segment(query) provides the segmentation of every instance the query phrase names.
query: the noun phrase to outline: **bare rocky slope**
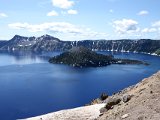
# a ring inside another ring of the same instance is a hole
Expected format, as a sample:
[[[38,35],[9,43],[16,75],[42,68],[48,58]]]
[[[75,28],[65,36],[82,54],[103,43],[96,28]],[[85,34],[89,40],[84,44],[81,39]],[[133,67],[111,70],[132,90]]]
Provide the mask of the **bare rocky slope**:
[[[150,77],[143,80],[139,83],[134,86],[128,88],[112,96],[112,98],[116,98],[120,97],[121,99],[123,96],[123,101],[122,101],[116,105],[113,106],[113,108],[103,113],[103,115],[96,120],[119,120],[123,119],[128,120],[160,120],[160,70],[159,72],[155,74]],[[131,96],[130,100],[126,101],[124,99],[126,95],[131,95]],[[126,102],[123,102],[124,101]]]
[[[148,78],[142,80],[142,81],[135,85],[127,88],[121,91],[114,95],[110,96],[105,95],[101,96],[101,99],[99,98],[93,101],[92,101],[91,105],[73,109],[68,110],[64,110],[44,115],[26,119],[29,120],[160,120],[160,71]]]

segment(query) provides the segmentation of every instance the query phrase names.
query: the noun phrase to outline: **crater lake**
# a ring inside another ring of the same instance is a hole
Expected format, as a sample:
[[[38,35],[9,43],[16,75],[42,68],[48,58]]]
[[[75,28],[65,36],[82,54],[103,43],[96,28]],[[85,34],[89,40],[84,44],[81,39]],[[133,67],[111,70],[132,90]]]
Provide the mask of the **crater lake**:
[[[0,55],[0,120],[11,120],[27,118],[60,110],[65,109],[81,106],[91,102],[95,98],[99,98],[100,94],[104,92],[110,95],[123,89],[129,86],[137,83],[144,78],[149,76],[156,72],[160,69],[160,57],[143,54],[129,53],[123,53],[115,52],[117,53],[107,52],[99,52],[105,54],[113,54],[117,58],[126,58],[130,59],[141,60],[149,63],[151,65],[109,65],[105,67],[87,68],[77,68],[65,65],[51,64],[48,61],[50,57],[60,54],[60,52],[44,53],[38,53],[40,54],[17,52],[11,53],[1,52]]]

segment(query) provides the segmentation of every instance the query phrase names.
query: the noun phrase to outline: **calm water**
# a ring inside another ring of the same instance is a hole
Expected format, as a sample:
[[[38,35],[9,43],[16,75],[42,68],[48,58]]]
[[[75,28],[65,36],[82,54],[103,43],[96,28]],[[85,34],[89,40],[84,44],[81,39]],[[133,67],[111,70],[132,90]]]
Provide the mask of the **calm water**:
[[[84,105],[89,102],[93,99],[98,97],[103,92],[105,92],[111,95],[111,94],[120,90],[128,86],[135,84],[145,77],[147,77],[156,72],[160,69],[160,57],[153,56],[141,54],[125,53],[115,53],[115,57],[124,58],[128,58],[142,60],[149,62],[150,64],[149,66],[139,65],[111,65],[106,67],[94,68],[90,68],[80,69],[67,66],[63,65],[57,65],[48,63],[48,57],[59,54],[60,53],[39,54],[36,55],[28,53],[13,53],[15,54],[7,53],[0,53],[0,120],[12,120],[34,116],[43,114],[63,109],[76,107]],[[103,52],[103,54],[107,54],[107,52]]]

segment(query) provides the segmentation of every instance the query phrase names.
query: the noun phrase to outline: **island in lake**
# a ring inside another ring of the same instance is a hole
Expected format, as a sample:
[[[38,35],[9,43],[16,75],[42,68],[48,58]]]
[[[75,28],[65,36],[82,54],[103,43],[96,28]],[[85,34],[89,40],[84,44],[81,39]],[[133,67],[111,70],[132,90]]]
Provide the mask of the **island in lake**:
[[[57,56],[55,56],[49,59],[50,64],[51,63],[58,64],[64,64],[69,65],[75,67],[99,67],[106,66],[112,64],[140,64],[149,65],[146,62],[137,60],[123,59],[114,58],[114,56],[110,55],[106,55],[97,53],[85,47],[81,46],[79,47],[74,47],[71,49]]]

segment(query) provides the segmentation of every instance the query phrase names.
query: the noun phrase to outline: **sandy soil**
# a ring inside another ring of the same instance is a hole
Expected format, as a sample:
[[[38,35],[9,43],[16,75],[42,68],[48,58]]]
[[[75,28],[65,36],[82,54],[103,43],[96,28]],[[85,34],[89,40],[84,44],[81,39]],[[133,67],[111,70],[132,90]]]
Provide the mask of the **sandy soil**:
[[[75,109],[62,110],[57,112],[51,113],[44,115],[31,118],[25,119],[28,120],[93,120],[99,116],[100,114],[100,113],[99,109],[103,107],[104,107],[105,104],[96,104],[94,105],[89,106],[74,108]]]
[[[123,120],[121,119],[128,120],[160,120],[160,70],[159,72],[150,77],[143,80],[139,83],[132,87],[126,89],[114,96],[122,96],[125,94],[133,95],[133,96],[130,101],[129,101],[126,103],[121,102],[119,105],[114,106],[114,108],[110,110],[109,110],[96,120]]]

